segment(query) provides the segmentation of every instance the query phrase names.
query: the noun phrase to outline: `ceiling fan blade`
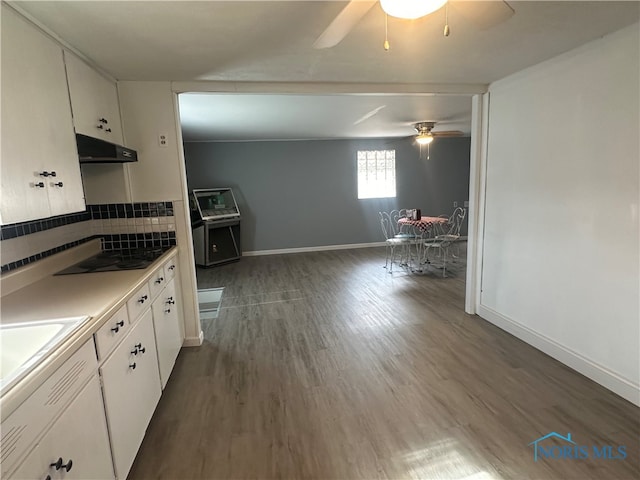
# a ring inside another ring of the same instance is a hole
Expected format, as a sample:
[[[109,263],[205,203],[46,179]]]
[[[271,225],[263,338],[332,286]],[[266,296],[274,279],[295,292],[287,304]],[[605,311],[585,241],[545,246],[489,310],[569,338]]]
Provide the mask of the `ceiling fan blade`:
[[[358,22],[377,2],[373,1],[352,0],[346,6],[331,23],[327,28],[314,43],[313,46],[316,49],[330,48],[340,43]]]
[[[382,105],[367,113],[354,122],[353,125],[357,125],[363,122],[376,115],[378,112],[386,107],[386,105]]]
[[[464,132],[455,130],[451,130],[453,131],[433,131],[431,132],[434,137],[457,137],[464,136]]]
[[[507,20],[513,16],[515,11],[507,2],[502,0],[476,1],[459,0],[451,3],[454,8],[463,16],[476,25],[479,29],[486,29],[499,24]]]

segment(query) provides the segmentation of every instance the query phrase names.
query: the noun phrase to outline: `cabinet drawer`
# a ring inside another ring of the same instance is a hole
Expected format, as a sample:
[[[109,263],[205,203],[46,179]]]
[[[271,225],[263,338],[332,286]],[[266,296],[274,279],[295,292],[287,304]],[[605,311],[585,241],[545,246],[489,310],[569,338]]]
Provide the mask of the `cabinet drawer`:
[[[151,303],[151,295],[148,284],[144,284],[127,302],[127,308],[129,320],[130,323],[135,323],[141,313],[148,309]]]
[[[125,338],[130,326],[126,306],[122,306],[117,313],[113,316],[95,333],[96,347],[99,360],[105,359],[110,352],[121,339]]]
[[[167,282],[165,272],[163,267],[159,267],[148,282],[149,289],[151,294],[150,298],[155,298],[164,288]]]
[[[14,412],[2,423],[2,447],[0,465],[1,471],[10,471],[26,452],[28,448],[32,447],[36,439],[68,404],[88,378],[96,371],[97,363],[93,340],[90,340],[79,349]]]
[[[120,479],[125,479],[134,460],[145,433],[146,429],[161,395],[161,390],[153,328],[151,310],[148,310],[132,328],[131,332],[104,363],[100,369],[103,381],[103,393],[110,435],[116,476]]]
[[[175,255],[165,263],[164,268],[165,274],[165,278],[167,282],[173,278],[174,278],[175,274],[177,270],[177,255]]]

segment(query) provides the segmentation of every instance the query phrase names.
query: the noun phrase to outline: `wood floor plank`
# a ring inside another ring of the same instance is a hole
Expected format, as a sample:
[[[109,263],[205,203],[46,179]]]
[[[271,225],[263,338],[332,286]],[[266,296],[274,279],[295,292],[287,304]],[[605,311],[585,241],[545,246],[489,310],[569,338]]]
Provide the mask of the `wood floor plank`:
[[[225,287],[218,318],[203,321],[204,345],[181,352],[132,469],[129,479],[404,479],[467,478],[476,480],[517,479],[635,479],[640,478],[640,409],[482,319],[464,313],[464,258],[457,260],[444,279],[438,269],[417,275],[398,269],[391,275],[384,268],[384,249],[361,249],[243,258],[240,262],[197,271],[199,288]],[[627,445],[628,458],[624,460],[586,459],[582,460],[544,459],[534,462],[531,441],[550,432],[569,433],[582,444]]]

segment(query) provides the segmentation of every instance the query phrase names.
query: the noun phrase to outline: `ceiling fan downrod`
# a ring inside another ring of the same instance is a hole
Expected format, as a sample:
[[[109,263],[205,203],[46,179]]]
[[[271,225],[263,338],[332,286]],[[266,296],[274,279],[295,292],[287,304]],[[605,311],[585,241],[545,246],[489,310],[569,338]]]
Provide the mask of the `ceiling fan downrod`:
[[[448,22],[448,1],[445,6],[445,21],[444,32],[444,36],[447,37],[450,35],[450,28]]]

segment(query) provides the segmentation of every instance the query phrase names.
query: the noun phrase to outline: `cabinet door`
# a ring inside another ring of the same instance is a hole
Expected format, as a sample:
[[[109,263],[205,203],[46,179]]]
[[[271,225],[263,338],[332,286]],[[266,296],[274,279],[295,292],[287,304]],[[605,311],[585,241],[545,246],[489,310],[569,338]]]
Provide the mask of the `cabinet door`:
[[[73,401],[16,471],[11,475],[11,479],[26,479],[42,480],[49,476],[53,479],[81,480],[98,479],[113,479],[114,475],[103,404],[98,377],[94,375],[89,382]],[[69,467],[56,469],[55,465],[58,459],[62,459],[61,463]]]
[[[147,310],[128,335],[105,362],[100,369],[103,381],[103,391],[111,441],[116,476],[121,479],[126,478],[145,434],[146,429],[161,395],[161,391],[154,336],[151,310]]]
[[[89,136],[103,139],[112,143],[123,144],[123,139],[117,91],[116,85],[94,70],[73,54],[65,52],[65,59],[71,103],[73,114],[73,121],[76,133],[80,133]]]
[[[179,323],[177,299],[175,289],[174,280],[171,280],[164,290],[152,305],[153,317],[160,375],[162,387],[164,389],[173,368],[177,356],[182,345],[181,333]]]
[[[11,9],[2,4],[2,53],[1,114],[2,136],[0,175],[1,180],[1,223],[5,224],[48,217],[54,215],[85,210],[76,144],[73,129],[62,49]],[[43,177],[40,173],[56,171],[56,177]],[[51,185],[63,181],[63,187]],[[52,213],[50,201],[54,208]]]

